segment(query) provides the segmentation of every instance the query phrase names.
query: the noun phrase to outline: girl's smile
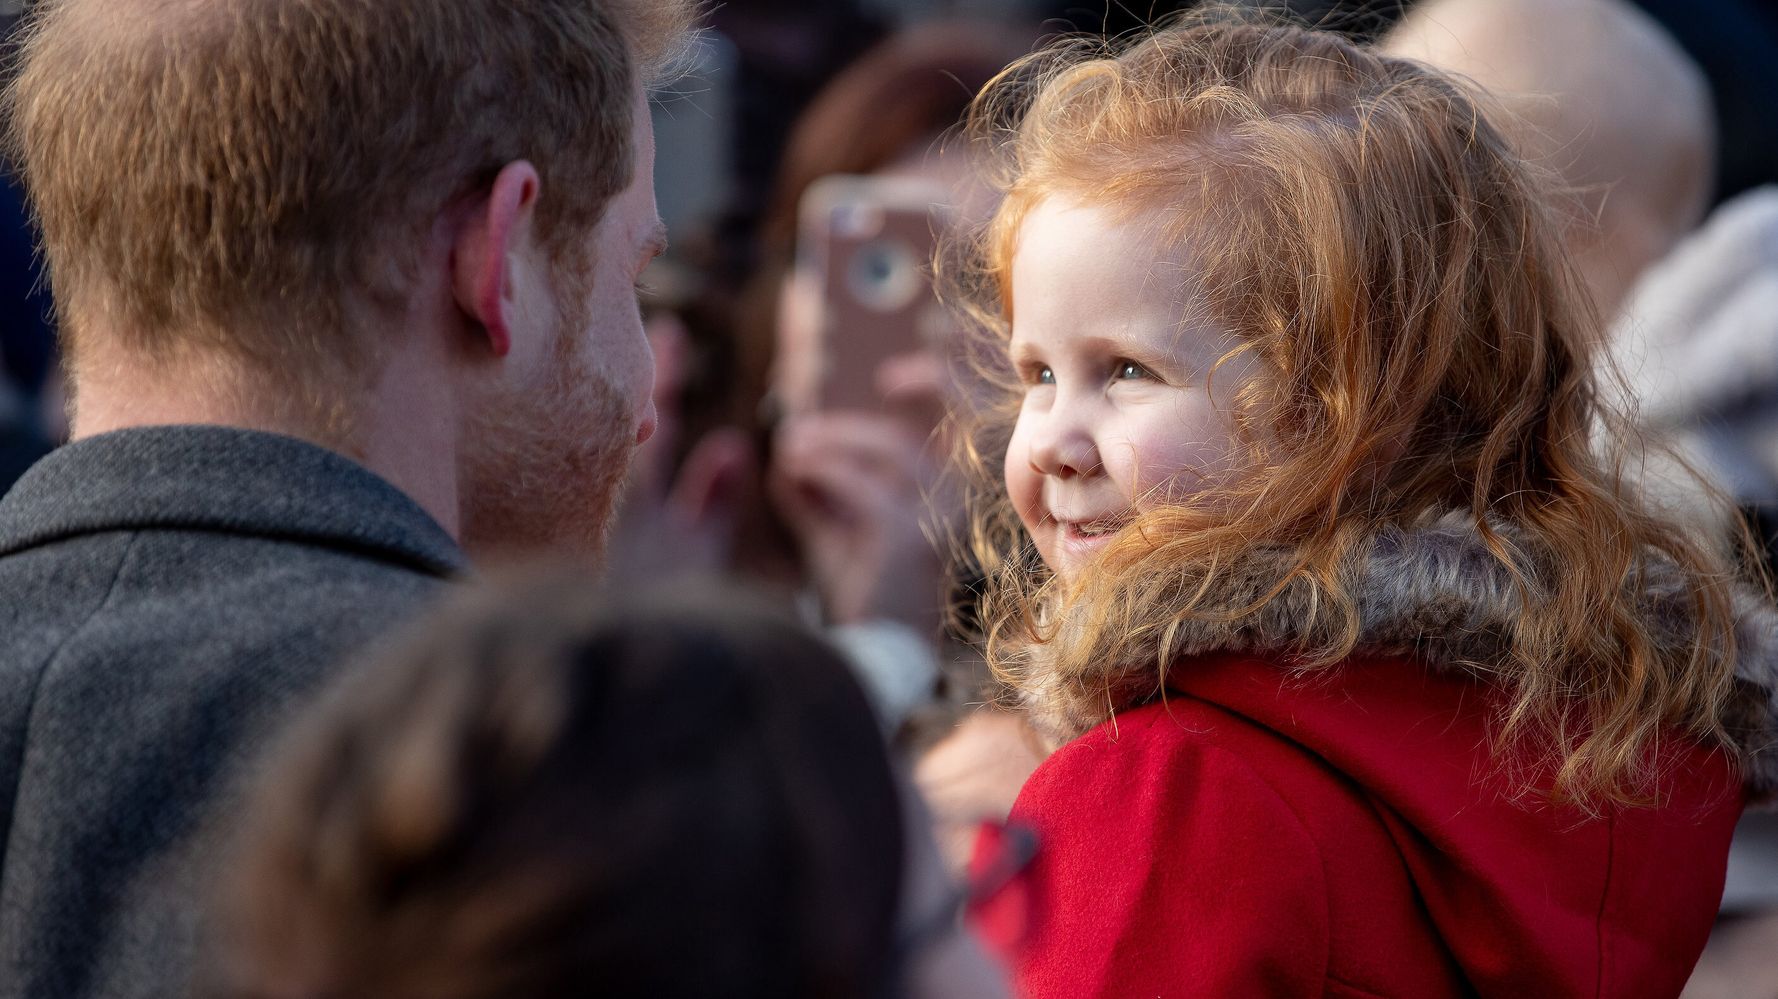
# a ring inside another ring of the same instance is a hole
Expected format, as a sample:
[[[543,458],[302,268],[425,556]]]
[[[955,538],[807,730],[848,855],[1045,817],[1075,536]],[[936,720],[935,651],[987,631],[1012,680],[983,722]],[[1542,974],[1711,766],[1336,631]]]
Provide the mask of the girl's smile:
[[[1096,558],[1099,553],[1131,519],[1128,515],[1083,522],[1056,520],[1056,537],[1054,543],[1056,559],[1049,564],[1074,566],[1083,565]],[[1050,560],[1050,555],[1045,553],[1046,562]]]
[[[1012,269],[1013,326],[1010,353],[1026,389],[1004,468],[1009,495],[1047,564],[1065,578],[1090,561],[1133,516],[1159,503],[1187,498],[1223,465],[1230,449],[1230,417],[1212,401],[1206,377],[1235,342],[1202,315],[1204,300],[1185,252],[1165,251],[1140,224],[1122,222],[1101,208],[1054,196],[1037,205],[1023,223]],[[1232,389],[1253,362],[1237,354],[1215,375],[1219,399]]]

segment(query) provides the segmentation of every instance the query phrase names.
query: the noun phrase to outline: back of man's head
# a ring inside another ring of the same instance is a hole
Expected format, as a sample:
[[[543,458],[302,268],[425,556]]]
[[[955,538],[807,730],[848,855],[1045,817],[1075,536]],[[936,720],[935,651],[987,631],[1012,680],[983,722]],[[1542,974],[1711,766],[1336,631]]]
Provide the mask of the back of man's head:
[[[1626,0],[1422,0],[1381,42],[1385,50],[1472,79],[1502,104],[1512,120],[1505,123],[1522,155],[1551,169],[1576,190],[1586,211],[1573,240],[1576,258],[1601,310],[1609,317],[1641,270],[1667,252],[1701,220],[1711,193],[1716,139],[1710,88],[1700,69],[1665,30]]]
[[[76,380],[91,353],[141,366],[214,358],[291,378],[323,369],[334,379],[361,367],[379,347],[359,306],[400,305],[414,280],[413,248],[454,200],[474,192],[510,161],[529,160],[544,182],[536,213],[539,237],[572,259],[609,200],[628,183],[635,159],[633,89],[663,62],[691,17],[691,2],[654,0],[44,0],[28,27],[10,100],[11,143],[40,221],[66,348]]]

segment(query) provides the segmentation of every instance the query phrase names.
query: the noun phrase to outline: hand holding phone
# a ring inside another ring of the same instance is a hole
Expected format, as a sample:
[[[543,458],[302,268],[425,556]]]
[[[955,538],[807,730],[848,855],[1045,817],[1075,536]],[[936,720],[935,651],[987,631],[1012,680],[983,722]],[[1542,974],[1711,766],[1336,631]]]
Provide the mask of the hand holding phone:
[[[948,191],[939,183],[915,178],[832,176],[813,183],[801,202],[797,262],[800,280],[815,296],[816,405],[823,409],[879,410],[884,401],[878,387],[885,364],[936,347],[934,339],[945,327],[945,315],[934,294],[930,274],[937,236],[949,219]]]

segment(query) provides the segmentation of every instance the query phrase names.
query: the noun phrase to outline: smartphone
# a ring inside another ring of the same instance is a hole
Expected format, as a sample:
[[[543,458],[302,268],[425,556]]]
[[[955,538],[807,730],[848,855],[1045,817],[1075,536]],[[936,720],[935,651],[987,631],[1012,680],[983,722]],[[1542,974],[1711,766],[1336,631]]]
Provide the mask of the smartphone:
[[[945,314],[934,293],[930,271],[939,233],[948,222],[950,191],[940,183],[914,178],[835,175],[812,184],[800,202],[797,263],[817,293],[819,374],[816,405],[829,409],[877,409],[883,404],[877,389],[877,372],[883,361],[931,346],[934,330],[943,328]]]

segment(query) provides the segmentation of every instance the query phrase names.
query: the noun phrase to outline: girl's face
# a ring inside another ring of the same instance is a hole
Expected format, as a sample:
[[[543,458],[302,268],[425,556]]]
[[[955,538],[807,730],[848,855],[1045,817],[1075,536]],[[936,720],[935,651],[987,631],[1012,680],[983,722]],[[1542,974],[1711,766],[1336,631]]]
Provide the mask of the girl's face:
[[[1193,306],[1202,300],[1187,253],[1166,251],[1142,229],[1089,204],[1051,197],[1037,206],[1022,225],[1012,270],[1013,328],[1009,352],[1024,387],[1024,398],[1007,454],[1004,472],[1009,496],[1047,564],[1064,579],[1073,578],[1135,514],[1165,502],[1184,500],[1224,472],[1231,447],[1232,419],[1213,402],[1205,379],[1211,369],[1235,344],[1226,332],[1195,316]],[[1227,400],[1255,365],[1245,353],[1220,366],[1215,381],[1217,400]]]

